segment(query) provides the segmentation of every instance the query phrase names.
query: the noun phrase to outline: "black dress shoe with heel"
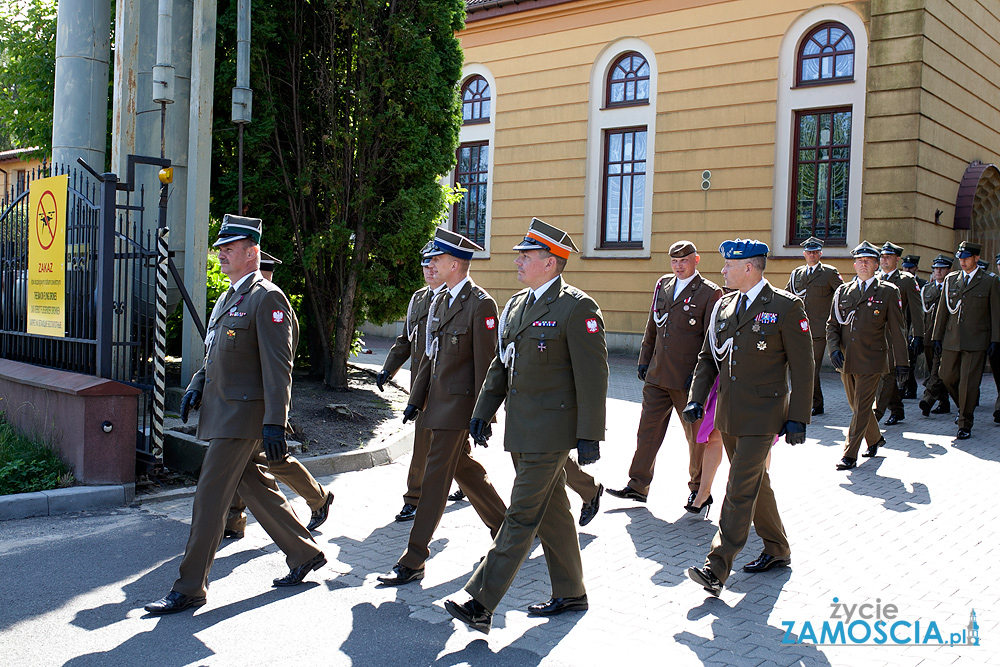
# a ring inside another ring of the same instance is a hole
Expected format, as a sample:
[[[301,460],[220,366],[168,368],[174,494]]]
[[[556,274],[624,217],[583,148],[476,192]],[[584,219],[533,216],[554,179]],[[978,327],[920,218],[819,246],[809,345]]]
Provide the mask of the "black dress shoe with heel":
[[[318,528],[327,520],[330,506],[334,499],[333,493],[328,492],[323,505],[318,509],[312,512],[310,521],[307,526],[307,530],[312,531]]]
[[[447,499],[454,502],[457,501],[463,501],[466,497],[465,493],[460,489],[459,489],[449,495]]]
[[[971,436],[971,430],[969,429],[960,428],[957,434],[956,439],[961,440],[969,439]]]
[[[885,446],[886,442],[884,437],[881,437],[877,442],[873,444],[868,446],[866,450],[861,456],[869,458],[876,456],[879,447]]]
[[[693,501],[686,505],[684,509],[689,512],[695,514],[700,514],[703,509],[706,509],[706,517],[708,513],[707,510],[713,503],[713,498],[710,494],[704,503],[699,506],[694,506]]]
[[[716,577],[709,567],[706,566],[702,568],[692,567],[688,568],[687,573],[690,579],[702,586],[707,592],[716,597],[718,597],[723,587],[723,583]]]
[[[172,590],[171,592],[163,598],[149,604],[145,605],[144,610],[152,614],[161,615],[176,613],[183,611],[187,609],[202,606],[207,602],[205,597],[188,596]]]
[[[905,418],[904,415],[898,414],[891,414],[883,424],[887,426],[892,426],[904,421]]]
[[[581,509],[579,521],[580,527],[585,526],[590,523],[599,511],[601,497],[604,492],[604,488],[603,484],[599,484],[598,490],[594,497],[591,501],[584,503]]]
[[[389,573],[377,577],[378,582],[387,586],[398,586],[407,584],[424,578],[425,571],[423,567],[417,569],[413,569],[398,563],[397,563]]]
[[[395,522],[401,522],[412,521],[415,517],[417,509],[416,505],[409,503],[405,503],[400,512],[395,517]]]
[[[624,488],[619,490],[611,489],[606,489],[609,494],[619,498],[634,500],[638,502],[647,502],[647,495],[641,494],[633,489],[629,486],[625,486]]]
[[[756,560],[746,564],[742,568],[744,572],[753,573],[757,573],[766,571],[776,567],[785,567],[790,566],[791,558],[780,558],[772,556],[762,552]]]
[[[327,562],[324,554],[321,552],[314,557],[302,564],[290,570],[288,574],[283,577],[275,579],[272,582],[275,587],[286,587],[295,586],[301,584],[307,574],[324,566]]]
[[[840,462],[836,465],[836,469],[841,471],[854,469],[856,466],[856,459],[847,457],[843,457]]]
[[[444,604],[446,610],[456,619],[461,621],[473,629],[485,634],[490,633],[493,613],[488,610],[474,598],[461,605],[451,600],[446,600]]]
[[[550,598],[546,603],[534,604],[528,606],[528,615],[535,616],[555,616],[570,611],[586,611],[589,607],[588,599],[586,594],[577,597],[557,598]]]

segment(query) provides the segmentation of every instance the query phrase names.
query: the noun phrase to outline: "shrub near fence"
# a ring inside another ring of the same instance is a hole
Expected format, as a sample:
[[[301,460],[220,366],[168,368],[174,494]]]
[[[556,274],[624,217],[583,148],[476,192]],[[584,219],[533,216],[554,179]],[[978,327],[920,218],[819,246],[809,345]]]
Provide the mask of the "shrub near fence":
[[[69,468],[52,449],[16,431],[0,412],[0,495],[43,491],[70,486],[74,480]]]

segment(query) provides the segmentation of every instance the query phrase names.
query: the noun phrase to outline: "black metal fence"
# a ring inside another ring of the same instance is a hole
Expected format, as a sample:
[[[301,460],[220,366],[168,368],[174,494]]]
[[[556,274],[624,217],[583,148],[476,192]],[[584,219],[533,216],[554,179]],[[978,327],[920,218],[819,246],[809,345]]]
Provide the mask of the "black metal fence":
[[[144,219],[144,191],[122,186],[114,174],[103,174],[100,181],[90,178],[84,171],[62,165],[43,166],[26,174],[24,184],[19,183],[0,199],[0,357],[120,381],[142,389],[138,415],[137,454],[140,462],[154,462],[151,438],[152,398],[154,365],[153,350],[155,313],[156,217],[147,225]],[[66,326],[64,338],[27,334],[29,201],[31,185],[36,179],[63,174],[69,177],[66,224]]]

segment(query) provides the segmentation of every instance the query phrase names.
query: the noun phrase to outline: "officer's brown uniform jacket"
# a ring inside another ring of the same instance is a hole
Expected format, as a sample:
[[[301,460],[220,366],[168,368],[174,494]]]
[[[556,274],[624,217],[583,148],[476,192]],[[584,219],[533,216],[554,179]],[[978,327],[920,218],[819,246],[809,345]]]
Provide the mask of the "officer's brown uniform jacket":
[[[911,325],[915,335],[920,335],[923,319],[923,315],[919,295],[919,287],[913,274],[902,270],[896,270],[889,279],[882,276],[878,276],[880,280],[891,283],[899,289],[904,317],[904,335],[909,333]],[[907,360],[906,354],[898,359]],[[904,363],[899,363],[895,365],[907,365]]]
[[[212,320],[208,324],[205,361],[189,382],[188,390],[202,391],[197,437],[202,440],[217,438],[261,439],[263,424],[286,426],[291,393],[294,344],[298,337],[297,318],[282,290],[266,279],[258,271],[248,277],[236,292],[220,307],[214,308]]]
[[[733,436],[778,434],[787,420],[810,423],[814,377],[813,346],[803,302],[794,295],[766,284],[739,321],[736,314],[740,292],[723,295],[714,326],[716,345],[725,346],[732,340],[731,350],[717,363],[711,337],[707,335],[699,356],[689,397],[691,401],[705,404],[715,379],[719,377],[719,392],[714,424],[723,432]]]
[[[661,277],[657,283],[641,347],[638,364],[649,366],[644,382],[668,389],[684,389],[693,371],[704,340],[708,320],[715,302],[722,296],[722,288],[696,273],[675,300],[673,296],[676,278],[672,273]],[[657,327],[656,319],[666,315],[666,319]]]
[[[928,346],[933,339],[933,332],[936,315],[943,284],[939,286],[935,281],[931,280],[921,287],[921,302],[923,313],[923,335],[925,339],[925,344]]]
[[[422,408],[422,427],[430,429],[467,430],[480,388],[496,352],[498,317],[496,303],[489,294],[470,279],[462,288],[449,309],[448,304],[449,294],[446,288],[437,296],[427,320],[427,338],[438,341],[438,349],[435,357],[421,356],[416,376],[412,382],[409,403]]]
[[[826,323],[830,313],[830,308],[835,290],[844,282],[837,268],[819,262],[810,275],[808,265],[803,265],[793,270],[790,275],[785,289],[803,300],[808,318],[812,339],[825,338]]]
[[[906,361],[907,349],[899,290],[894,284],[875,278],[868,292],[863,293],[858,279],[840,285],[826,326],[827,340],[831,354],[835,351],[841,351],[845,357],[844,374],[884,374],[890,371],[889,365],[890,353],[897,359]],[[891,341],[891,350],[887,350],[887,341]]]
[[[392,378],[406,361],[410,359],[410,384],[412,388],[419,366],[419,362],[425,351],[426,320],[432,297],[430,287],[426,286],[415,291],[411,297],[408,308],[407,318],[404,322],[404,330],[396,339],[387,355],[383,368]],[[407,334],[414,331],[412,339]]]
[[[968,286],[964,286],[964,275],[962,271],[955,271],[946,276],[939,302],[932,340],[941,341],[944,349],[956,351],[985,351],[991,342],[1000,342],[1000,284],[995,274],[978,269]],[[949,305],[956,311],[953,315],[949,309]]]
[[[509,317],[500,344],[503,349],[513,342],[514,368],[512,374],[498,356],[493,360],[472,416],[489,421],[506,399],[505,449],[512,452],[537,453],[564,451],[575,447],[578,439],[600,441],[605,439],[606,400],[609,374],[603,317],[597,303],[581,290],[566,284],[560,277],[521,315],[529,292],[527,288],[515,294],[505,309]]]

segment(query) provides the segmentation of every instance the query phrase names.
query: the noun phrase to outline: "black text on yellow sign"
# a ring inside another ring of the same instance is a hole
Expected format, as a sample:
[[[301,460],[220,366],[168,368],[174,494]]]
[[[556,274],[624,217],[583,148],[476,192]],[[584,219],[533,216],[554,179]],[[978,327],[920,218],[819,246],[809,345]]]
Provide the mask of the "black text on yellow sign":
[[[29,200],[29,259],[27,307],[28,311],[27,333],[59,337],[65,337],[66,208],[68,176],[64,175],[32,181]]]

